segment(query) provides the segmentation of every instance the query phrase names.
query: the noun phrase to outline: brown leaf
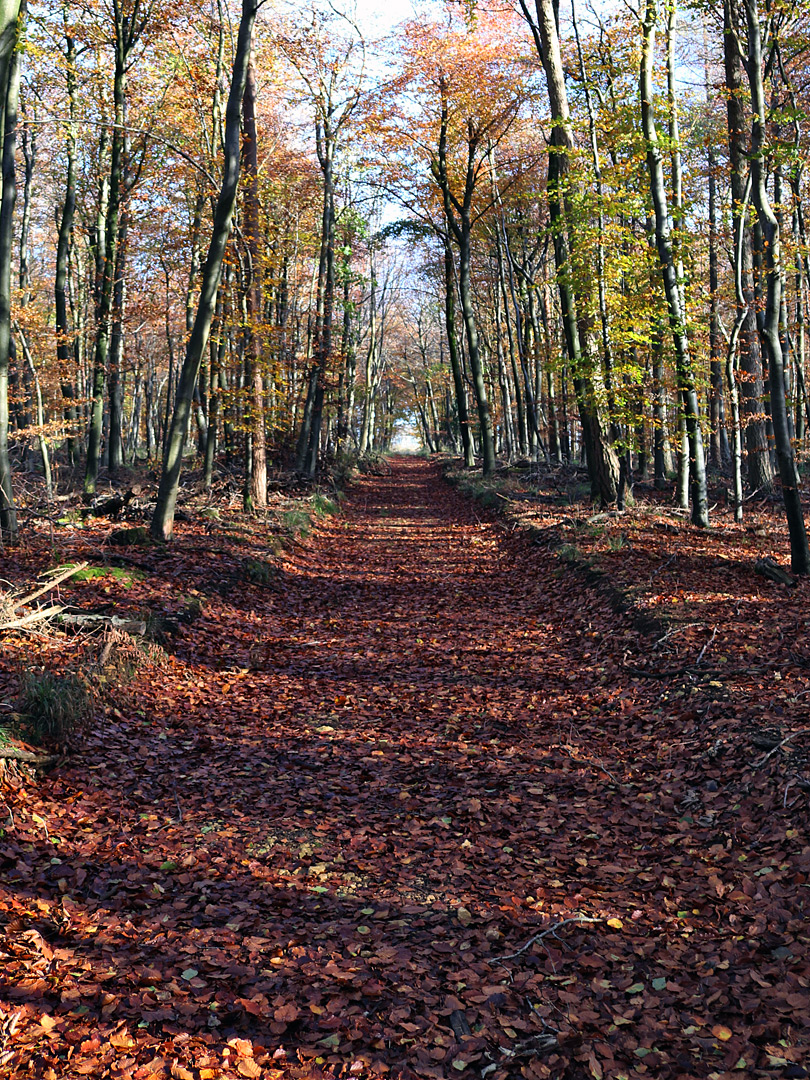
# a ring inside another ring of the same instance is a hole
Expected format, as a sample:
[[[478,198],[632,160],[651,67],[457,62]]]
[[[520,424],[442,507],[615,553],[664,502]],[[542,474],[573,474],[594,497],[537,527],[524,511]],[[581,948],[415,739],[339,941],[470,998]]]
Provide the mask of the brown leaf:
[[[294,1003],[290,1002],[274,1010],[274,1019],[280,1023],[291,1023],[298,1019],[301,1014],[301,1010]]]

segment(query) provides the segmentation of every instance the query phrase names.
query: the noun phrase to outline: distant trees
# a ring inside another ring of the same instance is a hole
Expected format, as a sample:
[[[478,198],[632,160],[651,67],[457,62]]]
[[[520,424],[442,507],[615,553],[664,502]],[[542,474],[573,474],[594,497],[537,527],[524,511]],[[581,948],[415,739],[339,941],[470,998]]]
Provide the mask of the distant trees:
[[[506,457],[586,466],[594,499],[621,507],[631,500],[633,483],[649,477],[660,490],[677,477],[677,497],[700,527],[708,523],[707,467],[729,476],[738,518],[748,491],[781,489],[790,526],[794,570],[807,565],[800,477],[810,420],[805,367],[810,260],[806,224],[808,18],[803,7],[732,0],[698,18],[688,9],[676,36],[676,7],[646,0],[639,11],[570,11],[547,0],[518,0],[518,8],[450,5],[400,27],[386,46],[384,74],[365,57],[383,47],[339,8],[320,5],[288,15],[219,0],[193,0],[181,6],[120,0],[78,7],[38,0],[29,13],[25,49],[17,49],[19,5],[0,6],[0,85],[5,93],[3,187],[0,222],[0,531],[15,537],[14,478],[20,470],[44,472],[77,469],[89,500],[100,483],[138,460],[162,464],[155,535],[169,535],[182,464],[197,465],[206,487],[224,465],[244,478],[244,505],[262,507],[274,469],[291,468],[311,480],[328,460],[385,449],[399,417],[419,425],[427,447],[452,449],[490,473]],[[705,72],[706,93],[678,85],[685,64]],[[251,52],[240,56],[237,17],[254,19]],[[245,94],[229,95],[229,75],[244,63]],[[14,95],[17,70],[24,83],[17,140]],[[13,213],[18,173],[23,205]]]

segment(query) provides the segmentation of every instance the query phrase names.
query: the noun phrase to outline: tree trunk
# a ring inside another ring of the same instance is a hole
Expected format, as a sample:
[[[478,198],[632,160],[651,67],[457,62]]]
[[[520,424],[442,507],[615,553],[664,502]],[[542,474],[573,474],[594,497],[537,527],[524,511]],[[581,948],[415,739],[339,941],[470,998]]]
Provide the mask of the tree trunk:
[[[0,0],[0,117],[3,134],[2,171],[2,200],[0,206],[0,539],[15,542],[19,534],[13,496],[8,444],[9,411],[8,406],[8,382],[11,339],[11,258],[13,235],[13,211],[16,198],[15,159],[17,108],[19,89],[18,22],[22,14],[20,0]]]
[[[475,462],[463,375],[459,353],[455,313],[455,277],[452,250],[449,237],[446,233],[443,237],[445,298],[444,311],[448,351],[455,390],[457,411],[464,458],[466,467],[470,468],[474,466]]]
[[[675,356],[678,387],[684,406],[689,445],[692,505],[692,522],[699,527],[708,527],[708,505],[705,464],[699,415],[699,406],[690,357],[682,284],[678,276],[672,242],[672,226],[668,208],[661,153],[653,112],[653,82],[652,78],[657,0],[647,0],[643,25],[642,54],[640,69],[640,91],[643,135],[646,141],[651,194],[655,213],[655,237],[666,298]]]
[[[748,33],[748,51],[745,63],[751,93],[752,113],[751,154],[750,160],[752,196],[763,237],[763,258],[766,281],[766,300],[763,315],[762,340],[768,362],[771,409],[776,453],[790,538],[792,572],[804,575],[810,573],[810,555],[801,504],[798,478],[790,436],[786,401],[784,365],[779,323],[782,303],[783,275],[781,259],[781,230],[767,192],[764,164],[766,118],[768,111],[765,99],[762,70],[763,60],[760,24],[756,0],[744,0]]]
[[[75,403],[76,389],[73,371],[75,355],[69,344],[69,330],[67,310],[67,283],[71,237],[76,204],[76,139],[74,122],[75,118],[77,90],[76,81],[76,50],[75,43],[67,27],[67,15],[65,11],[66,70],[69,114],[69,121],[66,127],[66,165],[65,192],[59,227],[56,257],[54,288],[56,345],[58,371],[64,403],[63,415],[67,426],[67,453],[69,465],[74,465],[77,459],[76,432],[78,417]]]
[[[108,456],[110,476],[115,476],[123,464],[123,374],[122,370],[124,337],[124,317],[126,301],[125,272],[127,253],[128,215],[125,209],[121,214],[116,250],[109,355],[109,425]]]
[[[738,374],[741,392],[742,421],[745,426],[748,483],[751,490],[772,490],[773,474],[768,448],[763,400],[763,368],[753,273],[753,256],[750,231],[742,208],[747,202],[744,195],[749,165],[749,156],[747,152],[745,101],[742,83],[742,60],[739,49],[739,35],[742,31],[737,5],[740,0],[723,0],[724,30],[723,35],[731,193],[732,221],[736,235],[739,217],[743,218],[742,245],[740,250],[743,302],[737,300],[737,315],[743,312],[744,316],[739,335],[739,357]]]
[[[586,457],[593,495],[604,505],[615,504],[618,495],[619,463],[602,419],[598,378],[581,340],[575,292],[571,278],[571,252],[575,245],[573,218],[568,203],[570,188],[570,156],[575,147],[558,34],[554,0],[536,0],[537,23],[535,41],[539,46],[546,77],[553,125],[548,170],[548,197],[554,236],[554,251],[564,335],[582,429]]]
[[[262,369],[261,324],[263,319],[262,296],[262,255],[260,249],[260,209],[258,179],[258,154],[256,120],[256,82],[253,62],[248,67],[245,90],[242,104],[243,122],[243,166],[245,187],[244,204],[244,225],[245,239],[249,255],[249,281],[246,296],[246,332],[245,355],[249,362],[250,379],[249,384],[249,423],[252,446],[251,464],[246,503],[248,508],[264,509],[267,505],[267,473],[264,395],[264,378]]]
[[[100,464],[103,426],[104,398],[111,329],[111,314],[113,305],[119,228],[119,217],[123,177],[125,132],[125,105],[129,54],[134,44],[130,36],[135,13],[126,18],[117,4],[113,8],[115,31],[114,53],[115,57],[113,92],[114,116],[107,201],[103,224],[99,220],[98,243],[102,243],[101,235],[103,230],[103,247],[100,251],[100,276],[95,313],[96,331],[93,366],[92,406],[84,484],[84,496],[89,499],[95,494]]]
[[[225,250],[230,235],[238,185],[240,165],[240,125],[241,103],[245,86],[258,0],[243,0],[231,84],[226,111],[224,172],[222,184],[215,208],[211,240],[201,275],[201,290],[193,328],[187,344],[163,466],[156,507],[150,529],[153,538],[167,540],[171,538],[182,463],[182,455],[194,390],[198,375],[203,352],[206,348],[213,318]]]

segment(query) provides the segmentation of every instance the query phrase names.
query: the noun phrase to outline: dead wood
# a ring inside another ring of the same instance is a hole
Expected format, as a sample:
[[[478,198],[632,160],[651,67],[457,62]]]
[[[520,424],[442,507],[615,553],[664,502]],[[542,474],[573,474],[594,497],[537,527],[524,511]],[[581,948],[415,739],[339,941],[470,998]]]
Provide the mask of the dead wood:
[[[73,613],[61,611],[59,615],[59,621],[62,625],[82,629],[90,629],[109,628],[140,636],[144,636],[146,632],[146,622],[141,620],[129,619],[123,617],[89,613]]]
[[[754,565],[754,572],[775,582],[789,587],[793,587],[797,585],[797,579],[781,567],[770,557],[765,557],[756,561]]]

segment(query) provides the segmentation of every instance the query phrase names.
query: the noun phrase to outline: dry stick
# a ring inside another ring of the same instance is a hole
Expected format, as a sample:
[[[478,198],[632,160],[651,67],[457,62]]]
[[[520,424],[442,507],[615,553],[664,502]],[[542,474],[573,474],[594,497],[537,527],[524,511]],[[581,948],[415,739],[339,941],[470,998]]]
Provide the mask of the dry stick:
[[[802,734],[806,734],[810,733],[810,728],[805,728],[795,731],[782,740],[759,761],[752,767],[760,768],[773,756],[782,748],[796,737]]]
[[[58,575],[45,585],[34,592],[26,596],[21,598],[14,603],[11,610],[14,611],[32,602],[41,596],[57,587],[57,586],[88,566],[88,562],[83,562],[69,568]]]
[[[12,760],[41,765],[57,760],[56,755],[43,756],[15,747],[4,746],[0,748],[0,760]]]
[[[494,958],[492,962],[498,962],[514,959],[524,953],[536,943],[542,940],[549,935],[556,937],[556,931],[569,924],[576,923],[580,924],[589,923],[598,923],[603,920],[582,916],[584,917],[566,919],[554,924],[543,931],[535,935],[523,946],[514,953]]]
[[[699,654],[695,662],[694,667],[697,667],[700,663],[705,653],[715,639],[717,634],[717,627],[715,626],[709,639],[704,645]]]
[[[7,630],[20,629],[59,614],[64,610],[62,607],[54,606],[40,609],[26,616],[0,624],[0,632]]]
[[[665,634],[654,643],[656,647],[671,637],[684,632],[689,629],[697,628],[703,625],[701,622],[692,622],[679,627],[668,630]]]
[[[652,582],[658,574],[668,567],[677,557],[678,553],[675,552],[649,576],[649,582]]]

